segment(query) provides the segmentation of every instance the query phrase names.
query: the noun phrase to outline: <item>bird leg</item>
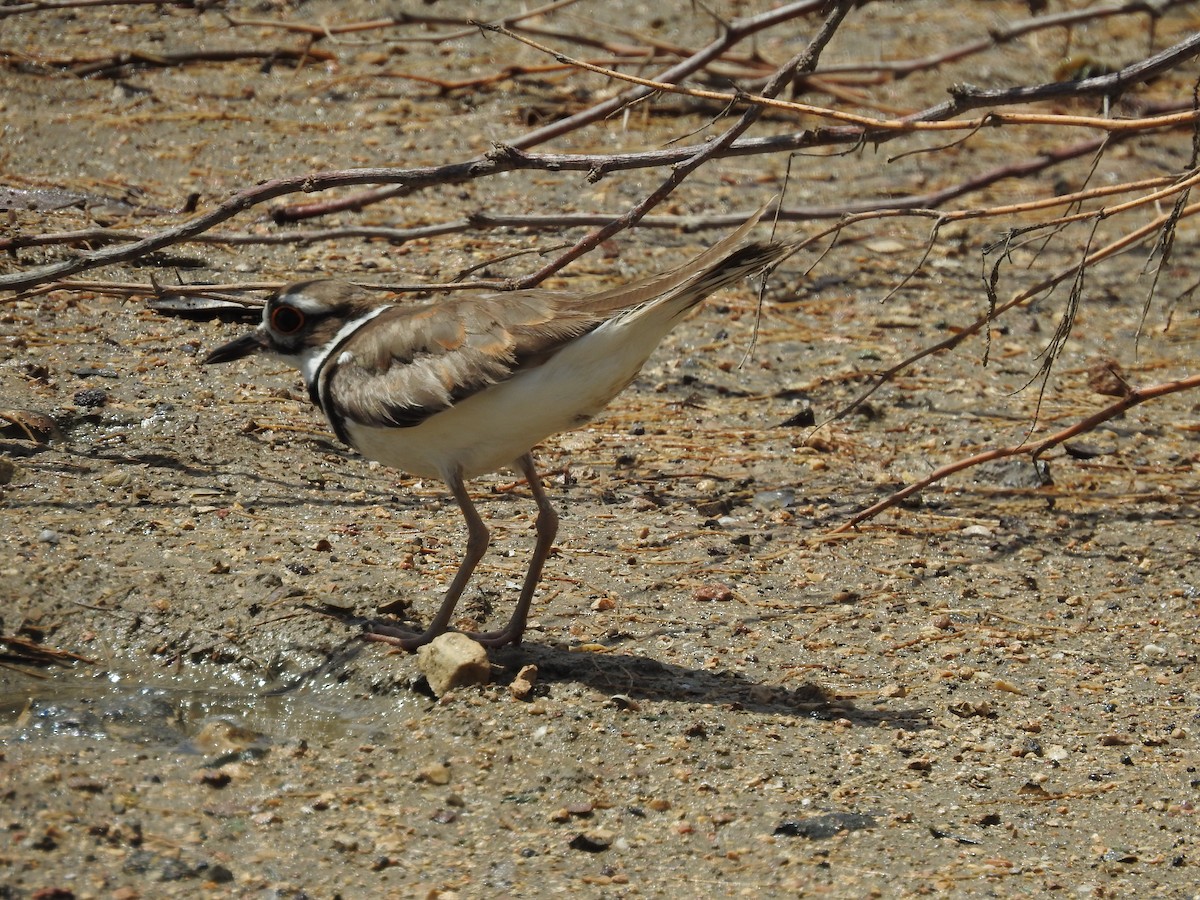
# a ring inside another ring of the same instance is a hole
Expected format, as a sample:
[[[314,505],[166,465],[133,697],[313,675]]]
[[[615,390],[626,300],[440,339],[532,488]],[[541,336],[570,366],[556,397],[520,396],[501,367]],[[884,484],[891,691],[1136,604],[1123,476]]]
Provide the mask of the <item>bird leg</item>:
[[[470,635],[485,646],[496,647],[509,643],[520,643],[527,621],[529,609],[545,563],[557,533],[558,517],[543,488],[531,453],[527,453],[517,461],[517,465],[526,479],[539,511],[535,526],[537,537],[533,554],[524,581],[521,593],[511,618],[502,631]]]
[[[476,567],[486,552],[490,539],[490,533],[476,509],[466,489],[460,469],[446,478],[446,483],[464,516],[468,531],[468,537],[464,557],[435,617],[424,632],[417,633],[394,626],[375,625],[363,636],[368,640],[389,643],[406,650],[413,650],[446,632],[458,601]],[[539,483],[535,495],[542,491]],[[532,471],[532,458],[528,470]]]

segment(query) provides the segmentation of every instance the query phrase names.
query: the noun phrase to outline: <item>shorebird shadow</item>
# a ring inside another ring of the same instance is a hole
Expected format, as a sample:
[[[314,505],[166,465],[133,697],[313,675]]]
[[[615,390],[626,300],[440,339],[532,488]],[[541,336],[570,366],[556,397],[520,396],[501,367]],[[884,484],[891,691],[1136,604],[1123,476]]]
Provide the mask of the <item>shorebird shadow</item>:
[[[929,727],[929,712],[925,709],[883,707],[865,710],[812,680],[792,686],[764,684],[734,672],[694,669],[620,651],[596,652],[531,643],[491,651],[492,664],[502,666],[510,679],[524,665],[537,665],[539,682],[572,680],[609,694],[616,704],[641,701],[659,701],[714,704],[752,712],[799,715],[821,720],[844,719],[856,724],[916,731]]]
[[[930,725],[928,709],[881,706],[864,710],[811,680],[794,686],[764,684],[733,672],[714,672],[661,662],[653,658],[614,650],[606,652],[573,649],[534,641],[489,651],[496,683],[510,683],[524,665],[536,665],[538,672],[538,687],[534,691],[545,691],[557,682],[575,681],[607,695],[615,705],[635,705],[642,701],[659,701],[714,704],[754,712],[805,716],[822,720],[845,719],[855,724],[913,731],[923,730]],[[310,680],[331,675],[331,671],[347,665],[371,645],[360,636],[354,636],[330,652],[327,660],[306,672],[300,673],[269,693],[284,693],[301,688]],[[352,626],[368,629],[376,620],[338,609],[309,607],[315,611]]]

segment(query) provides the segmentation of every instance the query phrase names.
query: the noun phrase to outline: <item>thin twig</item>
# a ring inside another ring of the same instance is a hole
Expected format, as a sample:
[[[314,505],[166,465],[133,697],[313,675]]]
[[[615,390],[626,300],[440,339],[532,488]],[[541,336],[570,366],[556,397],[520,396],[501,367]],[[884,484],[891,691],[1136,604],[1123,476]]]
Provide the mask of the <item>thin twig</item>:
[[[751,106],[742,115],[736,123],[708,144],[704,145],[688,159],[672,167],[668,177],[638,203],[618,219],[580,239],[567,251],[541,269],[520,280],[518,287],[529,287],[537,284],[569,263],[619,232],[637,223],[644,215],[672,192],[693,172],[719,152],[730,145],[760,117],[763,107]],[[822,51],[850,10],[854,0],[839,0],[818,32],[803,51],[778,69],[763,90],[763,97],[772,97],[790,83],[797,73],[809,71],[814,67]]]
[[[827,533],[838,534],[849,530],[918,492],[953,474],[984,463],[1017,455],[1028,455],[1034,460],[1060,443],[1092,430],[1136,405],[1171,394],[1200,387],[1200,373],[1179,380],[1133,389],[1125,396],[1090,416],[1037,442],[1026,442],[990,450],[941,466],[926,477],[908,486],[860,512]]]
[[[874,377],[869,387],[845,406],[828,417],[823,424],[843,417],[867,399],[881,387],[920,360],[936,354],[949,351],[979,332],[1006,312],[1025,303],[1067,279],[1076,277],[1080,269],[1091,266],[1149,238],[1176,216],[1173,210],[1168,214],[1163,215],[1087,255],[1077,263],[1051,275],[1017,294],[1004,303],[990,307],[986,314],[967,325],[960,327],[948,337],[913,354]],[[1180,211],[1177,218],[1181,219],[1200,213],[1200,203],[1195,203]],[[1092,213],[1092,217],[1103,218],[1109,214],[1104,210]]]

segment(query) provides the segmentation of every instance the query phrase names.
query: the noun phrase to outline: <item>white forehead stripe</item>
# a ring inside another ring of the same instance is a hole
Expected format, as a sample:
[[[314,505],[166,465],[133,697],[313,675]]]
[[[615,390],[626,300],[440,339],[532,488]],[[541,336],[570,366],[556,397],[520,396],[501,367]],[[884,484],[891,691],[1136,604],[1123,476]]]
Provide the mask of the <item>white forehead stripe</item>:
[[[299,367],[306,385],[312,387],[329,357],[339,345],[359,328],[391,307],[384,304],[359,317],[346,322],[328,342],[322,345],[304,348],[300,355]],[[300,309],[305,309],[299,304],[294,304]]]
[[[292,306],[304,313],[310,315],[320,315],[329,312],[328,302],[310,296],[303,291],[293,293],[287,293],[280,296],[277,301]]]

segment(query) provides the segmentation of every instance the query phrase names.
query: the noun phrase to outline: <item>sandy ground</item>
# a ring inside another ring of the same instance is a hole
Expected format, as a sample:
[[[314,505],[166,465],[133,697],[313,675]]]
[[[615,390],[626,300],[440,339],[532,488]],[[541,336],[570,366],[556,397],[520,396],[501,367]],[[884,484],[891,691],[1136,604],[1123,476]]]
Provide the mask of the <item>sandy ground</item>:
[[[1013,221],[954,228],[918,275],[881,303],[921,256],[929,223],[892,221],[857,230],[806,274],[816,255],[792,261],[773,277],[758,327],[751,290],[727,291],[676,330],[606,417],[537,453],[563,524],[524,645],[492,653],[493,684],[432,698],[411,657],[362,642],[356,621],[401,598],[426,621],[460,559],[462,518],[441,487],[369,464],[336,443],[291,371],[253,361],[209,371],[198,360],[245,324],[163,317],[132,297],[83,286],[0,300],[0,407],[51,415],[63,437],[46,445],[5,429],[0,633],[85,658],[69,668],[7,662],[0,675],[0,897],[733,896],[1196,896],[1200,858],[1197,800],[1200,413],[1194,393],[1150,403],[1047,455],[1048,481],[1025,458],[971,470],[846,535],[829,535],[854,512],[946,462],[1024,438],[1039,400],[1030,387],[1066,293],[1006,316],[993,333],[987,368],[980,339],[912,367],[855,414],[820,429],[778,426],[808,403],[821,421],[862,391],[869,376],[982,314],[981,251]],[[545,59],[493,37],[388,45],[368,35],[323,47],[337,58],[307,65],[218,62],[82,78],[36,61],[130,50],[303,46],[300,37],[260,25],[231,30],[219,13],[115,7],[5,18],[0,45],[33,57],[0,69],[3,187],[85,194],[83,206],[12,210],[0,234],[56,232],[100,223],[159,229],[194,191],[202,208],[261,178],[361,165],[422,165],[467,158],[546,115],[592,103],[608,85],[595,76],[555,74],[451,93],[395,76],[399,71],[457,77]],[[1143,324],[1143,250],[1094,268],[1078,323],[1041,400],[1039,434],[1065,427],[1113,401],[1093,389],[1096,363],[1114,359],[1134,385],[1194,374],[1198,342],[1194,229],[1186,222]],[[347,240],[298,245],[190,245],[84,277],[124,282],[269,282],[333,273],[383,283],[443,277],[518,249],[554,247],[564,234],[496,230],[404,244]],[[1033,129],[888,163],[892,148],[794,162],[790,202],[827,205],[933,189],[1069,140]],[[577,176],[526,173],[412,196],[320,225],[433,223],[472,212],[620,211],[659,177],[636,173],[585,185]],[[1025,3],[872,5],[852,15],[825,61],[919,55],[1029,14]],[[532,503],[523,484],[502,473],[472,484],[495,540],[461,606],[464,627],[506,619],[532,544]],[[997,85],[1045,79],[1061,55],[1061,31],[870,91],[882,102],[915,109],[955,80]],[[713,232],[639,231],[622,236],[553,283],[583,289],[671,265],[713,239]],[[780,189],[783,160],[743,158],[712,165],[687,182],[672,212],[749,211]],[[618,119],[556,147],[606,151],[657,145],[706,121],[663,99],[661,114]],[[580,4],[549,23],[567,30],[632,28],[696,46],[712,35],[706,23],[659,21],[639,4]],[[1192,139],[1175,131],[1115,148],[1100,164],[1096,183],[1183,170]],[[1019,248],[999,285],[1004,297],[1073,261],[1087,234],[1071,232],[1041,253]],[[346,22],[380,15],[373,3],[230,4],[241,17]],[[1086,165],[998,187],[962,203],[979,206],[1077,187]],[[66,251],[47,246],[4,257],[0,273],[32,268]],[[1191,29],[1186,8],[1159,22],[1156,50]],[[539,669],[533,694],[516,700],[508,685],[530,663]],[[522,256],[489,266],[484,275],[522,274],[535,264]],[[1144,22],[1080,32],[1077,49]],[[228,231],[287,231],[249,214]],[[800,45],[769,39],[762,52],[783,60]],[[1144,55],[1140,31],[1114,58]],[[1161,99],[1184,84],[1166,78],[1150,94]]]

